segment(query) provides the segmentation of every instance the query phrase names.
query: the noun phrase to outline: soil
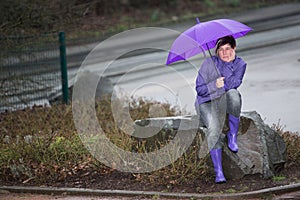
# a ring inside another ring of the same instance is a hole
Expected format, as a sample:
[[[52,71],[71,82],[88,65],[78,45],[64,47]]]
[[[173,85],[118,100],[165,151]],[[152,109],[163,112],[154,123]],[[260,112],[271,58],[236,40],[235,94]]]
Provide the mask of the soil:
[[[66,177],[63,181],[47,182],[32,179],[21,183],[17,183],[14,181],[6,181],[0,180],[0,185],[31,186],[42,186],[76,188],[83,188],[107,190],[121,190],[144,191],[172,192],[183,193],[230,193],[254,191],[277,186],[286,185],[299,182],[300,178],[300,172],[299,167],[292,163],[288,162],[285,167],[281,172],[271,179],[263,179],[260,174],[253,175],[249,175],[237,180],[233,180],[227,179],[227,183],[219,184],[214,183],[214,174],[209,174],[209,176],[202,177],[200,176],[196,179],[186,183],[176,184],[158,184],[157,182],[147,183],[142,180],[137,180],[136,174],[126,173],[113,170],[104,172],[83,170],[74,175]]]

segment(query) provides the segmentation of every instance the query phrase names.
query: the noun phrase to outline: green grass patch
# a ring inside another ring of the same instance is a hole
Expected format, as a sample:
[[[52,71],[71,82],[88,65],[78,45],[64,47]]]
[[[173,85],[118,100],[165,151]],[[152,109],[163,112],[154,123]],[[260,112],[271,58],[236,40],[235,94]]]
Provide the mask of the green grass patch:
[[[286,177],[284,176],[275,176],[271,179],[274,181],[281,181],[286,179]]]

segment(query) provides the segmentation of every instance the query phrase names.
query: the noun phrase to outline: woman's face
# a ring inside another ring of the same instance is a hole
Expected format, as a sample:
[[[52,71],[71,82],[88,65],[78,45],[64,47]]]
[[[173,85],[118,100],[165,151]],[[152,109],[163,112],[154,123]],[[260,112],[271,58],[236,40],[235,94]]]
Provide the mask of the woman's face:
[[[234,60],[235,58],[235,49],[237,48],[230,48],[232,47],[228,44],[226,44],[224,45],[219,47],[219,48],[217,52],[218,55],[220,59],[224,61],[225,62],[230,62]]]

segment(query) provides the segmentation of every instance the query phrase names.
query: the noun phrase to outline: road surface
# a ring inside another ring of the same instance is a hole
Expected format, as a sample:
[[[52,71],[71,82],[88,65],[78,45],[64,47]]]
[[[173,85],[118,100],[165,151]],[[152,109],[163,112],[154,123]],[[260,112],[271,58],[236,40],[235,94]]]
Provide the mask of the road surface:
[[[300,111],[299,100],[300,102],[300,81],[299,77],[300,71],[300,35],[294,34],[300,32],[300,25],[293,26],[276,29],[250,34],[237,40],[238,45],[237,50],[237,54],[243,58],[248,64],[243,83],[240,88],[243,100],[242,111],[256,110],[262,117],[268,125],[278,124],[285,130],[296,132],[300,130],[300,122],[298,114]],[[164,64],[167,57],[167,51],[160,51],[151,53],[133,56],[114,60],[108,65],[98,63],[86,65],[84,69],[96,73],[104,75],[110,78],[114,85],[115,95],[121,94],[127,96],[143,97],[147,99],[151,99],[169,103],[180,108],[183,114],[185,113],[194,114],[195,86],[195,80],[197,72],[204,58],[202,54],[189,59],[189,62],[180,62],[170,66]]]

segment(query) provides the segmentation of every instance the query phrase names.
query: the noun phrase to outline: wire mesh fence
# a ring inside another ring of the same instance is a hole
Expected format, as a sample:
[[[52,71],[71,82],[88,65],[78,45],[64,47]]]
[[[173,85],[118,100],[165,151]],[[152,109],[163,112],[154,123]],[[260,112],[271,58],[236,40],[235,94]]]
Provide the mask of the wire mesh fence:
[[[0,38],[0,44],[1,48],[0,55],[0,112],[17,110],[38,105],[49,105],[51,100],[54,100],[57,96],[61,94],[61,82],[60,57],[58,33],[49,33],[37,36],[19,36]]]

